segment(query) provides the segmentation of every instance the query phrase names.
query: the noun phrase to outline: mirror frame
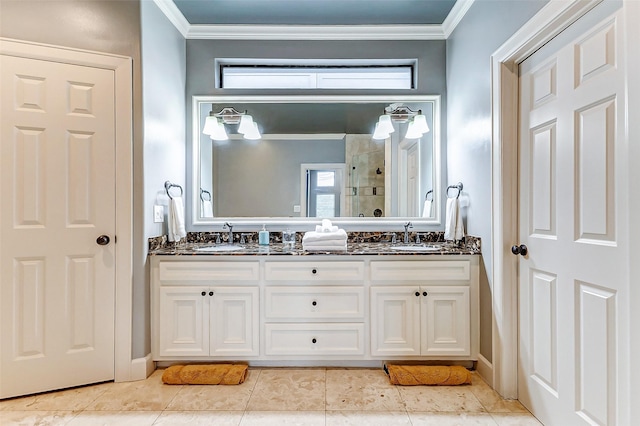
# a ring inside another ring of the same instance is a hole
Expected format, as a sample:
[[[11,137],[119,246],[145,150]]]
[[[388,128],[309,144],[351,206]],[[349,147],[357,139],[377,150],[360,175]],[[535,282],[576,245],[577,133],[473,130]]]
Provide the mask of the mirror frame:
[[[394,230],[410,221],[414,227],[432,229],[442,227],[442,193],[441,138],[441,95],[407,95],[403,96],[379,95],[288,95],[265,95],[261,96],[241,95],[194,95],[192,99],[192,164],[190,200],[192,215],[191,227],[197,231],[205,231],[204,227],[222,227],[226,221],[241,226],[246,230],[260,230],[264,224],[275,231],[287,227],[293,230],[301,230],[318,224],[321,218],[296,217],[224,217],[209,219],[201,219],[198,213],[200,209],[198,205],[199,195],[196,189],[200,187],[200,141],[202,125],[200,110],[203,104],[220,103],[365,103],[433,103],[433,151],[434,165],[433,188],[434,192],[433,199],[435,214],[433,218],[409,217],[380,218],[370,217],[348,217],[332,218],[331,222],[352,231]]]

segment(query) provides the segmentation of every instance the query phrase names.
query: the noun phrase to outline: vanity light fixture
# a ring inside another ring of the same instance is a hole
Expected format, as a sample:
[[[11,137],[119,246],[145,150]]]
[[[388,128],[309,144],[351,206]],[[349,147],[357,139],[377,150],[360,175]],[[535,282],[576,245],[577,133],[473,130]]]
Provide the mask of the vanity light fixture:
[[[404,123],[409,122],[408,128],[405,137],[411,139],[420,138],[422,135],[430,130],[427,123],[426,119],[421,110],[413,111],[409,108],[405,106],[392,104],[385,109],[385,113],[380,116],[374,131],[373,139],[387,139],[394,130],[392,122]]]
[[[206,117],[203,133],[209,135],[214,140],[228,140],[228,136],[224,124],[238,125],[238,133],[242,134],[245,139],[257,140],[262,138],[257,125],[253,120],[252,116],[248,115],[247,111],[241,112],[232,107],[226,107],[216,114],[212,110],[207,118]]]

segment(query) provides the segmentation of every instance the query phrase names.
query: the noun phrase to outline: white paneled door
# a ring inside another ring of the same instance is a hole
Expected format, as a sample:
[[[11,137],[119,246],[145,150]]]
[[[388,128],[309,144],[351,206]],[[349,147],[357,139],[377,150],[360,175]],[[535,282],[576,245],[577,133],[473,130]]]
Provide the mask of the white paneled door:
[[[115,215],[115,143],[114,70],[1,55],[1,130],[0,161],[1,183],[0,226],[1,345],[0,360],[0,397],[8,397],[114,379]]]
[[[619,195],[625,192],[627,146],[625,135],[625,74],[623,12],[602,21],[583,26],[587,30],[572,30],[566,44],[537,53],[520,66],[520,111],[519,244],[513,249],[519,257],[519,399],[546,425],[618,425],[628,373],[627,353],[624,344],[629,318],[625,305],[629,294],[627,201]]]

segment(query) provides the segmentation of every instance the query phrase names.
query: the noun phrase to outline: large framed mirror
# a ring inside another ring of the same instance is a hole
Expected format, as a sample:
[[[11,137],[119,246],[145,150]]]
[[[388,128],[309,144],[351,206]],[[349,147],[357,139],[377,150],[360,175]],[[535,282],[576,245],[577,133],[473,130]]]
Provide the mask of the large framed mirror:
[[[349,229],[358,230],[394,228],[409,221],[415,225],[432,229],[440,227],[442,212],[442,178],[440,97],[423,95],[404,96],[194,96],[192,100],[192,177],[190,195],[193,228],[197,230],[232,222],[248,230],[267,225],[274,229],[285,225],[293,229],[315,224],[325,217]],[[239,133],[240,115],[250,115],[260,134],[258,138]],[[376,125],[382,115],[391,118],[393,133],[374,136]],[[417,134],[407,133],[419,114],[429,129]],[[226,130],[227,140],[203,132],[211,133],[204,125],[214,123]],[[239,116],[228,120],[225,111],[234,111]]]

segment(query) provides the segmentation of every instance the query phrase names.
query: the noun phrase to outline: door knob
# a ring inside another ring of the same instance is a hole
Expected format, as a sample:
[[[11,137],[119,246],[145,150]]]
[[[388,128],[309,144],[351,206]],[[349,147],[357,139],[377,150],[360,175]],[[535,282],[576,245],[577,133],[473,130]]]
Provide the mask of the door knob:
[[[101,235],[96,239],[96,243],[99,245],[108,245],[110,241],[110,240],[109,236],[105,235]]]
[[[526,256],[528,252],[528,249],[526,245],[522,244],[520,246],[516,245],[512,246],[511,251],[514,255],[517,255]]]

